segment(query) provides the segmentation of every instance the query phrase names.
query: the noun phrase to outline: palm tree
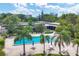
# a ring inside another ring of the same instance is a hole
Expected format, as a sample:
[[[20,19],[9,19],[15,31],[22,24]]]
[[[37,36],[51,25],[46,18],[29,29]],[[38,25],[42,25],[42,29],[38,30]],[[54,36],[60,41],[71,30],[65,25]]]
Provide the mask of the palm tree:
[[[45,38],[49,44],[50,42],[50,38],[47,34],[47,36],[45,36]]]
[[[26,27],[20,27],[22,26],[18,27],[17,32],[17,36],[15,40],[15,41],[23,39],[23,56],[27,55],[26,54],[25,51],[26,53],[25,48],[25,38],[29,38],[30,41],[31,39],[31,37],[29,33],[30,31],[30,27],[26,26],[28,27],[24,26]]]
[[[61,46],[65,47],[64,46],[64,42],[66,45],[69,45],[71,40],[69,39],[71,39],[70,36],[70,32],[66,30],[65,29],[64,27],[60,26],[59,25],[56,29],[56,31],[59,35],[59,36],[55,41],[55,46],[58,42],[59,50],[59,54],[61,54]]]
[[[78,53],[79,41],[79,24],[76,24],[75,27],[75,33],[74,37],[75,37],[73,41],[73,45],[77,45],[77,49],[76,54],[78,57]]]
[[[32,40],[32,36],[30,34],[28,37],[28,40],[32,41],[32,48],[30,48],[34,50],[35,49],[34,45],[34,41]]]
[[[54,36],[52,37],[51,38],[51,44],[52,46],[52,41],[53,41],[55,36]]]
[[[43,52],[45,55],[45,38],[43,34],[41,35],[40,36],[40,43],[43,44],[44,44],[44,48]]]
[[[78,52],[79,46],[79,39],[74,39],[73,41],[74,45],[78,45],[77,46],[76,56],[78,56]]]
[[[54,39],[50,38],[47,34],[47,36],[45,36],[45,38],[48,42],[49,46],[48,52],[49,51],[48,53],[50,54],[51,51],[54,50],[52,44],[52,40]],[[52,45],[49,44],[50,42],[51,44]]]

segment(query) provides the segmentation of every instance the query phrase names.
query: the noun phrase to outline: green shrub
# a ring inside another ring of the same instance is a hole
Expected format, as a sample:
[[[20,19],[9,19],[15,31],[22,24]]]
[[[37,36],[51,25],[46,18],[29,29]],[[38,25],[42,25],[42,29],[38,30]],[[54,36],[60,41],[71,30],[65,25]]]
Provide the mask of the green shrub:
[[[43,24],[38,24],[34,26],[34,32],[40,33],[44,32],[46,28],[45,27]]]
[[[5,56],[5,52],[1,49],[0,50],[0,56]]]
[[[34,56],[45,56],[45,54],[41,53],[37,54],[32,55]]]
[[[65,55],[55,54],[49,54],[46,56],[63,56]],[[37,54],[32,55],[34,56],[45,56],[45,54],[41,53]]]
[[[47,29],[45,32],[46,34],[53,33],[53,30],[51,30]]]
[[[1,36],[0,39],[0,48],[4,48],[4,44],[5,42],[3,38]]]
[[[8,37],[8,34],[7,33],[4,33],[0,35],[4,37],[4,38]]]
[[[56,54],[48,54],[48,56],[62,56],[64,55]]]

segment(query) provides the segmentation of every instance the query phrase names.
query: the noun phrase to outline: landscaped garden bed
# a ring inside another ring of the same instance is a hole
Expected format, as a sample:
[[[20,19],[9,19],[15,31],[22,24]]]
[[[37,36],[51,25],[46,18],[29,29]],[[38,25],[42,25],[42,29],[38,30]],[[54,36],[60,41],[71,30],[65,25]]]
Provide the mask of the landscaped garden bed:
[[[38,53],[40,54],[35,54],[32,56],[65,56],[61,54],[50,54],[46,55],[42,53]]]

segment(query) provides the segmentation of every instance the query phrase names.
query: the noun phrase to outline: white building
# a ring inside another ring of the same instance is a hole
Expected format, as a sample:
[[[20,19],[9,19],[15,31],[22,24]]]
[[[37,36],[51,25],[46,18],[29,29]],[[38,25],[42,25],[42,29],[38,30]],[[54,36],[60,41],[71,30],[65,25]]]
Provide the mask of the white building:
[[[6,28],[0,25],[0,34],[6,32],[8,30],[4,29]]]
[[[35,22],[32,22],[33,25],[42,24],[48,28],[49,29],[53,30],[61,23],[57,23],[53,22],[54,23],[51,22],[39,21]],[[28,22],[21,22],[17,25],[24,26],[28,25]]]

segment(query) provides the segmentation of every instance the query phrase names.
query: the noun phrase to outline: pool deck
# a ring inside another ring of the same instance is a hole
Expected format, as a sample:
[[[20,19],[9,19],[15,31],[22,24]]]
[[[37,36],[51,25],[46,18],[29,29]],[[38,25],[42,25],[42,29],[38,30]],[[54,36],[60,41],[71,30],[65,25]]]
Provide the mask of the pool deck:
[[[33,33],[29,35],[34,36],[40,36],[41,34],[41,33],[33,34]],[[46,35],[52,36],[56,33],[54,32],[50,34],[45,34],[43,33],[46,37]]]
[[[9,37],[11,38],[7,38],[5,41],[5,49],[4,50],[7,56],[20,56],[21,53],[22,55],[23,49],[22,51],[23,46],[22,45],[14,46],[14,38],[16,37]],[[32,48],[32,44],[26,44],[26,55],[32,54],[41,53],[43,52],[43,45],[39,43],[38,43],[34,45],[36,49],[34,50],[30,49]],[[54,42],[52,46],[54,50],[51,51],[51,52],[47,49],[49,49],[49,45],[50,44],[46,43],[45,44],[46,48],[45,46],[46,49],[46,53],[50,53],[48,52],[53,53],[58,53],[58,45],[56,46],[55,47]],[[69,52],[71,56],[74,56],[76,51],[76,46],[74,47],[72,47],[72,43],[68,46],[67,50],[68,48],[68,52]],[[53,32],[52,34],[49,35],[52,35],[53,34],[54,36]],[[66,45],[65,48],[67,47]],[[62,49],[63,51],[63,46]],[[39,33],[38,35],[40,35]],[[46,35],[47,35],[47,34],[46,33]],[[34,36],[35,36],[35,35],[34,34]]]

